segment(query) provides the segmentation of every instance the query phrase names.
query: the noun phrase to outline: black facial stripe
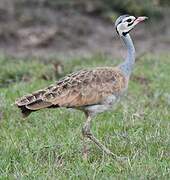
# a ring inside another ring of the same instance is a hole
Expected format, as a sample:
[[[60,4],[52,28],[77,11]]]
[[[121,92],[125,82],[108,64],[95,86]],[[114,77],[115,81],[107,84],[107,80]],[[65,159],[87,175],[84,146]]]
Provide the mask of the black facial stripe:
[[[129,22],[128,27],[131,26],[134,22],[134,21],[130,23]]]
[[[118,26],[121,22],[122,24],[122,19],[117,25]]]
[[[125,36],[131,31],[126,31],[128,32],[123,32],[122,35]]]
[[[119,35],[117,28],[116,26],[116,31]]]
[[[128,26],[131,26],[134,22],[136,19],[136,18],[130,23],[128,23]]]

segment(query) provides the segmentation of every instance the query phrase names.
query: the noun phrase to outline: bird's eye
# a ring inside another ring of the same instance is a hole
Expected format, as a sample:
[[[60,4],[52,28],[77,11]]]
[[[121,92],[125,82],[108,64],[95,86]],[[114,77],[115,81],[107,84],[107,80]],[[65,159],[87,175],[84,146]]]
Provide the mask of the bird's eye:
[[[131,22],[133,20],[131,19],[127,19],[127,22]]]

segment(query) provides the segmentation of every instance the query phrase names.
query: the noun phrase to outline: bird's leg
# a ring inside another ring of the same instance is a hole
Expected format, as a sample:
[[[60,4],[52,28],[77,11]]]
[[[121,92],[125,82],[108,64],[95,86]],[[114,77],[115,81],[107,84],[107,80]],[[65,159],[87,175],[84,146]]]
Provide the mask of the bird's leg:
[[[91,120],[90,116],[87,116],[87,120],[83,126],[82,130],[83,138],[83,159],[86,160],[87,160],[88,156],[88,145],[87,147],[88,142],[87,139],[88,141],[87,137],[88,138],[87,134],[90,133],[90,124]]]
[[[88,149],[87,142],[88,144],[87,139],[84,135],[83,137],[83,159],[86,160],[88,159]]]
[[[84,125],[82,129],[82,133],[85,140],[86,136],[88,138],[92,141],[101,149],[107,154],[113,156],[114,158],[118,158],[118,156],[117,155],[113,153],[107,148],[93,135],[90,130],[91,118],[90,116],[87,116],[87,120]],[[87,146],[88,145],[84,144],[83,151],[83,156],[86,160],[87,158],[87,152],[88,154],[87,150]]]

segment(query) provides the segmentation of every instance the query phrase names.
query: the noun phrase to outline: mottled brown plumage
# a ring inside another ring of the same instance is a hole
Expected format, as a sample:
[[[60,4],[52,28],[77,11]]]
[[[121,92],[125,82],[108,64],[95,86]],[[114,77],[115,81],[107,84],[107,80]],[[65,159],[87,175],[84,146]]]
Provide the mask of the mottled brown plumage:
[[[29,115],[28,111],[29,112],[35,111],[40,109],[54,107],[60,107],[77,108],[89,105],[99,104],[103,102],[105,98],[113,94],[118,95],[123,92],[127,85],[127,80],[119,68],[112,68],[106,67],[104,68],[98,68],[90,70],[82,70],[75,73],[70,74],[54,84],[44,89],[35,92],[29,95],[24,96],[16,101],[16,105],[21,109],[24,116]]]

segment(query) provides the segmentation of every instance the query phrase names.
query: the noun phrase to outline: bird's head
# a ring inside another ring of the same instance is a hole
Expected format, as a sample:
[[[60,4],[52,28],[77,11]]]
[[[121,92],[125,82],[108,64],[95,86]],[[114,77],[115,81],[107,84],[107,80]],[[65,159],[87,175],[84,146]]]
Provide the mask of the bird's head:
[[[116,30],[120,36],[124,36],[128,33],[139,23],[149,18],[145,16],[136,17],[128,15],[123,15],[118,18],[117,19],[115,23]]]

